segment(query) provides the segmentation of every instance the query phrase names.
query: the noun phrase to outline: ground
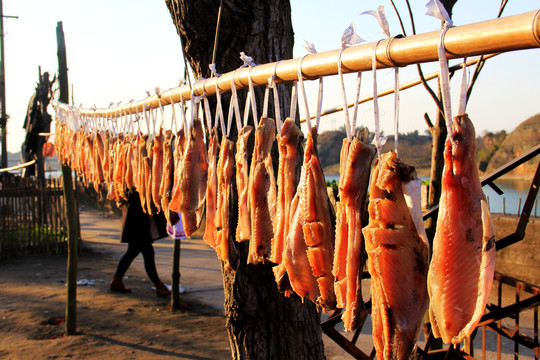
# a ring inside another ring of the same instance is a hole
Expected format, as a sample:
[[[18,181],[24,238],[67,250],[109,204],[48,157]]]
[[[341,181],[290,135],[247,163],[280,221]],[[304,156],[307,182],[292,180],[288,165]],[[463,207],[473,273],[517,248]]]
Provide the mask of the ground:
[[[168,299],[157,298],[146,275],[140,255],[130,267],[125,284],[133,290],[131,294],[110,293],[108,285],[126,245],[119,242],[120,222],[119,217],[99,211],[86,209],[81,212],[81,225],[84,251],[79,258],[78,278],[81,283],[77,292],[77,336],[64,336],[66,255],[42,256],[29,256],[0,262],[0,359],[170,359],[230,359],[230,350],[223,313],[223,289],[220,269],[215,253],[198,237],[182,240],[181,282],[186,291],[180,298],[185,308],[174,313],[168,310]],[[170,284],[172,241],[167,238],[154,243],[158,272],[163,281]],[[331,360],[352,358],[323,334],[326,357]],[[359,340],[362,349],[369,352],[371,340],[369,318]],[[513,357],[513,345],[503,343],[504,359]],[[520,329],[532,331],[528,315],[522,318]],[[493,344],[488,356],[493,355]],[[364,293],[368,297],[369,290],[365,288]]]

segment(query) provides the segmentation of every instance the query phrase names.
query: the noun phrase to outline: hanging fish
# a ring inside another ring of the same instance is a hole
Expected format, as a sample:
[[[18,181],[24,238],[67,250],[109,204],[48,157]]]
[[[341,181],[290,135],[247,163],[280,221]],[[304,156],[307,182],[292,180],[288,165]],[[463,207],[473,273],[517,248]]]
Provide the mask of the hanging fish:
[[[303,134],[294,121],[288,118],[283,124],[280,132],[278,136],[279,161],[277,181],[277,204],[274,236],[272,240],[272,247],[270,261],[278,265],[273,268],[278,287],[281,290],[290,287],[285,276],[286,271],[282,261],[286,239],[290,229],[291,207],[292,201],[295,195],[300,178],[301,160],[301,140]]]
[[[433,253],[428,276],[428,286],[430,297],[430,318],[433,334],[437,337],[441,337],[445,343],[458,344],[472,333],[484,312],[493,281],[495,261],[495,240],[493,227],[485,196],[482,190],[475,159],[476,147],[476,139],[474,127],[467,114],[456,116],[452,124],[453,134],[446,142],[444,156],[444,166],[438,219],[433,244]]]
[[[326,184],[319,159],[317,154],[314,139],[316,135],[316,126],[308,134],[305,149],[300,181],[297,192],[299,196],[299,205],[304,223],[302,228],[307,249],[307,255],[312,272],[317,280],[320,295],[315,302],[326,312],[336,308],[336,299],[334,289],[334,278],[332,271],[335,236],[331,218],[331,213]]]
[[[163,145],[163,170],[162,181],[160,187],[161,208],[169,224],[173,225],[177,217],[171,215],[174,213],[169,210],[169,204],[171,196],[174,179],[174,148],[175,136],[171,130],[167,130],[165,134]]]
[[[216,243],[216,249],[219,259],[224,262],[224,268],[229,270],[236,267],[231,257],[231,253],[233,237],[231,230],[232,226],[230,213],[231,189],[234,182],[234,153],[235,143],[223,136],[220,148],[219,160],[217,166],[217,198],[215,219]]]
[[[207,185],[208,165],[206,147],[204,141],[204,133],[201,120],[197,118],[194,122],[185,141],[184,150],[180,164],[179,175],[177,184],[176,195],[174,196],[169,206],[170,210],[182,213],[182,217],[185,231],[188,237],[199,228],[202,219],[204,203]]]
[[[381,161],[374,166],[370,190],[369,217],[369,225],[362,230],[365,238],[366,251],[369,259],[368,268],[371,278],[372,323],[373,327],[372,336],[378,359],[408,359],[414,349],[428,304],[426,281],[428,266],[428,243],[419,209],[420,201],[419,186],[410,186],[419,183],[414,168],[405,164],[399,159],[393,150],[381,156]],[[416,199],[408,203],[408,198]],[[418,191],[413,194],[415,187]]]
[[[209,137],[208,154],[208,180],[206,192],[206,226],[203,238],[206,243],[213,248],[216,248],[216,226],[215,222],[218,185],[217,184],[217,162],[218,142],[216,130],[217,129],[213,128]]]
[[[251,229],[250,218],[248,206],[248,197],[249,169],[247,148],[248,146],[248,141],[253,130],[252,125],[246,125],[241,130],[237,137],[235,158],[236,164],[236,182],[238,198],[238,221],[236,235],[236,241],[240,242],[240,241],[250,240]]]
[[[156,134],[153,140],[152,149],[152,178],[151,189],[153,204],[158,213],[161,209],[161,196],[160,189],[162,181],[163,175],[163,144],[164,140],[163,135],[163,129],[161,126],[158,134]]]
[[[271,154],[272,145],[275,139],[275,123],[273,119],[267,118],[262,118],[255,133],[255,139],[254,150],[251,165],[248,188],[248,203],[250,215],[251,227],[251,234],[247,264],[267,263],[270,257],[276,208],[276,185],[273,168]]]
[[[368,139],[368,132],[365,128],[364,131],[359,131],[353,140],[344,139],[341,152],[340,167],[339,196],[340,200],[336,205],[336,238],[333,273],[335,277],[335,289],[338,307],[345,308],[342,318],[344,323],[344,328],[348,331],[352,331],[356,328],[358,321],[363,316],[364,308],[361,289],[361,280],[364,263],[363,262],[364,242],[361,230],[363,225],[361,220],[364,208],[369,182],[371,163],[375,154],[374,146],[367,145]]]

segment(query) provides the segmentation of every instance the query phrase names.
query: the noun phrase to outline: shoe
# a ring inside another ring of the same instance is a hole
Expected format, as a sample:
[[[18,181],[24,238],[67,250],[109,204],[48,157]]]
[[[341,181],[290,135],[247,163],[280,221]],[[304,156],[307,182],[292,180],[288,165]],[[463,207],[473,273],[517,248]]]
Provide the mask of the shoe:
[[[131,293],[131,289],[125,287],[124,285],[121,277],[117,277],[115,276],[111,282],[110,285],[110,290],[114,292],[125,293]]]
[[[171,292],[168,288],[168,287],[163,284],[162,282],[157,282],[159,283],[155,283],[155,291],[157,296],[160,297],[165,298],[169,296],[170,296]]]

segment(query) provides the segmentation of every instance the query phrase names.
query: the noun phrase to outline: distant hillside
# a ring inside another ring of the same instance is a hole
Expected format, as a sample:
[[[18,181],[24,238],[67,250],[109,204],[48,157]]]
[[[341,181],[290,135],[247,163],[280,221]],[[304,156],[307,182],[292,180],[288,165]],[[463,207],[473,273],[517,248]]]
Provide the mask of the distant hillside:
[[[486,172],[490,172],[496,169],[515,158],[522,155],[540,143],[540,113],[523,122],[512,132],[508,134],[489,162],[487,168]],[[510,175],[517,176],[524,176],[529,177],[533,176],[539,161],[538,157],[520,166],[511,172]]]
[[[420,175],[426,175],[429,173],[431,154],[431,136],[424,135],[420,135],[416,132],[405,134],[400,134],[398,140],[398,147],[399,154],[403,161],[415,167]],[[337,175],[339,172],[339,163],[340,153],[343,141],[347,134],[343,131],[329,131],[318,134],[318,150],[320,159],[326,175]],[[388,137],[387,143],[383,146],[382,152],[386,152],[394,149],[394,135]],[[373,138],[373,134],[370,134],[371,138]]]

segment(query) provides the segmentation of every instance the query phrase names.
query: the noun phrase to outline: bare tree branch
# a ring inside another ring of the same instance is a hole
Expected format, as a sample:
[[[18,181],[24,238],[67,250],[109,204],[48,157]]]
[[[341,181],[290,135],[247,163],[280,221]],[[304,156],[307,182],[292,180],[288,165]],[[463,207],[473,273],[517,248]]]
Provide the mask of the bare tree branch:
[[[469,85],[467,91],[467,95],[466,102],[468,103],[471,94],[474,86],[479,76],[479,75],[485,64],[485,59],[484,61],[483,55],[480,60],[477,64],[476,66]],[[508,2],[508,0],[501,0],[501,2],[498,13],[497,18],[500,18]]]
[[[430,130],[430,132],[433,127],[433,124],[427,112],[425,113],[424,114],[424,118],[428,127]]]
[[[435,92],[433,90],[428,84],[426,80],[421,67],[419,63],[416,65],[419,77],[424,87],[428,92],[436,104],[440,112],[443,112],[443,107],[442,103]],[[410,4],[408,0],[406,0],[406,3],[411,23],[412,33],[414,35],[416,35],[416,31],[414,18]],[[406,32],[402,20],[401,16],[393,0],[391,0],[391,4],[399,20],[402,31],[406,37]]]

